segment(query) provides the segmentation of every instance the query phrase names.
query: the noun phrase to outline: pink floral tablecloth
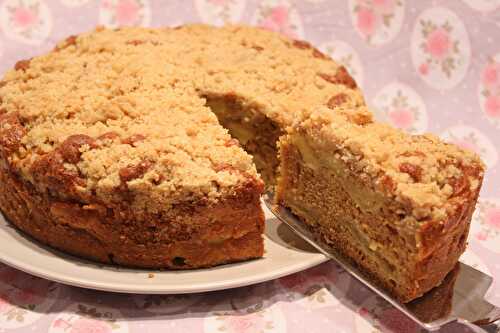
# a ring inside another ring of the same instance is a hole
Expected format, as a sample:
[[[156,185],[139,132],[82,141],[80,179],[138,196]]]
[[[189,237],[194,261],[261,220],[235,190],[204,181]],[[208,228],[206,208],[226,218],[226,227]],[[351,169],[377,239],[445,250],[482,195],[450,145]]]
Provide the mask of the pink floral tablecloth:
[[[220,25],[226,22],[241,22],[279,31],[292,37],[308,40],[345,65],[357,80],[378,118],[413,133],[433,132],[450,141],[479,153],[487,164],[488,170],[470,234],[470,246],[462,260],[498,278],[487,296],[492,303],[500,304],[500,166],[497,159],[500,147],[500,0],[411,1],[407,0],[262,0],[101,0],[1,0],[0,5],[0,71],[4,71],[17,61],[48,51],[61,38],[94,28],[98,24],[113,27],[123,25],[163,26],[194,22],[203,22]],[[0,264],[0,332],[102,333],[115,332],[347,332],[418,332],[419,328],[396,310],[370,292],[333,263],[327,263],[297,274],[249,287],[210,293],[176,296],[158,296],[114,294],[70,287],[33,277]],[[462,326],[454,325],[447,327],[448,332],[466,331]]]

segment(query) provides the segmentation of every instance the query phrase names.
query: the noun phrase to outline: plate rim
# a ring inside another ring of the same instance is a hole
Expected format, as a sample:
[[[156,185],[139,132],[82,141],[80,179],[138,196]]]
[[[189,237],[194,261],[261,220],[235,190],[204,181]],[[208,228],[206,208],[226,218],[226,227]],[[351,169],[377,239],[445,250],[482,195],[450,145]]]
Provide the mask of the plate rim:
[[[65,273],[59,268],[52,272],[51,265],[33,264],[28,257],[24,259],[0,250],[0,262],[6,265],[35,276],[66,285],[95,290],[111,292],[134,294],[185,294],[224,290],[247,286],[273,280],[305,270],[331,260],[320,253],[310,253],[310,258],[298,259],[294,262],[273,268],[241,275],[235,278],[203,281],[196,282],[192,284],[164,282],[166,283],[148,284],[147,280],[140,283],[120,282],[120,274],[138,274],[136,276],[154,274],[150,281],[162,275],[178,275],[182,282],[182,274],[215,270],[224,270],[224,267],[233,267],[238,264],[243,268],[251,263],[266,259],[266,255],[272,254],[271,248],[275,246],[287,247],[277,243],[264,233],[264,242],[265,250],[264,257],[241,262],[231,263],[214,267],[194,270],[165,270],[132,268],[103,264],[75,256],[53,248],[36,240],[13,225],[0,213],[0,229],[4,229],[5,237],[10,237],[18,246],[30,251],[45,252],[44,254],[64,265],[71,265],[83,263],[89,274],[94,274],[101,269],[115,277],[107,280],[103,279],[92,280],[88,277],[81,277],[70,268]],[[16,234],[23,238],[27,243],[17,239],[12,233]],[[284,224],[276,219],[278,223],[274,225],[275,229]],[[277,222],[269,222],[266,213],[266,222],[271,224]],[[264,212],[268,208],[263,206]],[[275,243],[270,246],[265,245]]]
[[[25,262],[19,262],[15,259],[0,256],[0,261],[4,264],[32,275],[45,279],[66,285],[71,286],[101,291],[131,294],[186,294],[225,290],[247,286],[273,280],[311,268],[330,260],[329,258],[318,253],[318,257],[306,262],[301,262],[287,266],[287,269],[276,270],[271,273],[261,273],[248,275],[243,278],[239,278],[228,282],[224,280],[213,282],[196,284],[190,287],[183,287],[172,285],[165,287],[154,285],[143,284],[143,286],[126,284],[114,283],[111,287],[110,283],[91,281],[85,279],[81,279],[70,274],[63,276],[56,274],[51,274],[46,270],[34,268]],[[149,272],[143,269],[137,269],[137,273],[151,274],[180,274],[176,271],[162,271],[152,270]],[[248,261],[229,264],[226,265],[244,265],[249,262],[256,260],[263,260],[259,258]],[[213,269],[223,269],[223,265],[214,267]],[[81,258],[74,257],[78,260],[86,260]],[[96,263],[93,265],[98,266],[103,264]],[[135,270],[132,268],[124,268],[128,270]],[[67,260],[66,258],[60,257],[61,260]],[[117,270],[115,274],[121,274]]]

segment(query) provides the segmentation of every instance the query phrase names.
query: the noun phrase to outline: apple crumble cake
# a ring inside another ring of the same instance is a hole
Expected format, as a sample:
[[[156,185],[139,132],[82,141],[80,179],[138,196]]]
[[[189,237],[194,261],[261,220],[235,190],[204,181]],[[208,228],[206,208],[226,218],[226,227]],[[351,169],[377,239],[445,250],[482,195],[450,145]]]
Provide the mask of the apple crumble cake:
[[[259,200],[265,186],[276,187],[279,202],[288,207],[319,234],[368,272],[373,278],[405,302],[416,297],[440,283],[464,250],[470,221],[483,176],[483,166],[476,156],[428,136],[411,136],[374,122],[358,87],[347,70],[304,41],[292,40],[274,33],[250,27],[232,26],[217,28],[204,25],[192,25],[175,28],[137,28],[101,29],[68,38],[46,55],[17,62],[0,83],[0,208],[14,225],[45,244],[76,255],[104,262],[137,267],[182,269],[205,267],[263,256],[264,215]]]

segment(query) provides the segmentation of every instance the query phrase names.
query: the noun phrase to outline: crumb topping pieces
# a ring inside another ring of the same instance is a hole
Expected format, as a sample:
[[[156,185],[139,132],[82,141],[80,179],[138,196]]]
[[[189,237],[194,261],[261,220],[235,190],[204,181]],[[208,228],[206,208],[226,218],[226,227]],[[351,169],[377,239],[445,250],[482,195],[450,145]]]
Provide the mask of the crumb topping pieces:
[[[410,163],[404,162],[400,164],[399,169],[400,172],[406,173],[416,182],[420,182],[422,175],[423,170],[422,169],[419,165],[415,165]]]
[[[142,177],[146,172],[152,165],[153,163],[149,161],[141,161],[139,164],[135,165],[130,165],[119,170],[119,174],[120,180],[124,183]]]
[[[85,145],[87,149],[92,149],[97,147],[96,141],[87,135],[81,134],[69,136],[57,149],[60,153],[64,160],[69,163],[75,164],[79,162],[82,154],[81,148]]]
[[[313,113],[309,118],[298,123],[291,131],[292,135],[304,135],[318,151],[327,151],[341,158],[351,170],[377,190],[390,195],[400,202],[411,207],[417,220],[438,219],[443,217],[444,210],[451,209],[455,203],[452,198],[459,197],[463,200],[469,200],[476,193],[484,172],[484,165],[476,154],[446,143],[431,135],[410,135],[402,131],[380,123],[370,123],[359,125],[347,120],[342,114],[329,112],[326,108]]]
[[[328,100],[327,105],[330,109],[334,109],[344,103],[348,100],[348,96],[344,93],[340,93],[334,96],[333,96]]]
[[[344,66],[340,66],[335,74],[318,73],[319,76],[326,81],[327,81],[333,84],[341,84],[351,89],[356,89],[357,85],[355,81],[350,75]]]

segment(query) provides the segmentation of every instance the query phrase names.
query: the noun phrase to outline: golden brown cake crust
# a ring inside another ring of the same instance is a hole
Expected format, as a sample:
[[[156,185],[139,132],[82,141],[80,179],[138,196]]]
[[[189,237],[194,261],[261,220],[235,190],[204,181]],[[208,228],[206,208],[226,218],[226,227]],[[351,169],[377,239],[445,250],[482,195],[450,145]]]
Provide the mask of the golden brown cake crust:
[[[106,206],[96,203],[83,204],[72,201],[62,201],[49,195],[42,195],[30,184],[21,180],[3,167],[0,171],[0,186],[4,189],[0,194],[0,205],[5,216],[20,229],[43,243],[77,256],[102,262],[134,267],[184,269],[206,267],[227,263],[261,257],[263,253],[263,243],[264,217],[260,205],[259,196],[262,189],[261,183],[250,183],[232,196],[216,204],[193,203],[179,206],[169,212],[169,216],[148,216],[129,208],[126,202],[117,206]]]

